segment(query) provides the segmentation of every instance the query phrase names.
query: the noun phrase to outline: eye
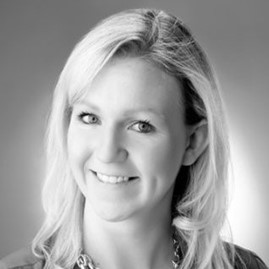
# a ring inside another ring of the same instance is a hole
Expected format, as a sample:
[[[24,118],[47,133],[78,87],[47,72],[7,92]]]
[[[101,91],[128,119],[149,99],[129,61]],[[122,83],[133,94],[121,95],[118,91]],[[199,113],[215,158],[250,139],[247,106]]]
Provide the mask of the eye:
[[[94,114],[85,112],[81,112],[83,113],[79,114],[79,116],[78,116],[81,121],[86,124],[98,124],[99,122],[99,118]]]
[[[154,127],[151,125],[149,121],[139,121],[135,123],[131,126],[133,130],[134,130],[140,133],[149,133],[154,131]]]

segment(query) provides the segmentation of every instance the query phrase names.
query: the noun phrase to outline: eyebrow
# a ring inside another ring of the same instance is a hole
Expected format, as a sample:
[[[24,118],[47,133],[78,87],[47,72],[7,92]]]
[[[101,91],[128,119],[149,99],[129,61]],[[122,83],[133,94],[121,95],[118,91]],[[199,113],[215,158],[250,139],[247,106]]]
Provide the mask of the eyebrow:
[[[129,109],[124,112],[125,117],[126,116],[142,113],[149,113],[154,115],[160,118],[165,119],[165,115],[164,114],[160,112],[155,110],[152,108],[136,107],[138,108],[133,109]]]
[[[158,111],[157,112],[154,108],[142,107],[137,107],[133,109],[128,109],[124,111],[123,115],[125,116],[129,116],[134,114],[143,113],[149,113],[159,117],[163,119],[165,119],[165,115],[162,113]],[[90,102],[83,100],[76,104],[80,105],[84,105],[97,111],[101,111],[99,107],[94,104],[90,103]]]

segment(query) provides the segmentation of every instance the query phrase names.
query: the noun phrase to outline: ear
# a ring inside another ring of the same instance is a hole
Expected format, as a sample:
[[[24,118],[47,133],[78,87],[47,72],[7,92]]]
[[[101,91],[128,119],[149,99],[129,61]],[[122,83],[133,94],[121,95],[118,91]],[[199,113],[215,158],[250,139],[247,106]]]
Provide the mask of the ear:
[[[183,158],[182,165],[189,166],[193,164],[203,152],[206,148],[208,144],[208,128],[207,123],[204,119],[202,121],[195,125],[189,127],[188,139],[186,149]]]

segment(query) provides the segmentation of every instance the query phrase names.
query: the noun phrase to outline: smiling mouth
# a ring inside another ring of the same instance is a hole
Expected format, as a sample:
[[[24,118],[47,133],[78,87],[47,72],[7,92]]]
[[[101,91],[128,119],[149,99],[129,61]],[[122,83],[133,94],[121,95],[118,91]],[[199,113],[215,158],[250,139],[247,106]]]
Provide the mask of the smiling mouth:
[[[92,171],[95,175],[101,182],[106,183],[115,184],[126,183],[133,180],[138,179],[138,177],[134,177],[120,176],[110,176],[93,171]]]

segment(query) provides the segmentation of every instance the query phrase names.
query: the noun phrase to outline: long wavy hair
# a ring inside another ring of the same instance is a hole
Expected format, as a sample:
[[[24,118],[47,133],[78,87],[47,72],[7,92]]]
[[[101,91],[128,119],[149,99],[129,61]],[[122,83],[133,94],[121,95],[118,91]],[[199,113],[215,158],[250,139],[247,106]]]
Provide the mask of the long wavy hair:
[[[229,156],[229,148],[223,106],[216,77],[209,63],[206,55],[189,30],[178,18],[163,11],[151,9],[136,9],[125,11],[111,16],[97,24],[76,46],[70,56],[60,76],[54,93],[52,107],[47,132],[47,173],[43,193],[43,203],[46,216],[44,223],[34,240],[32,246],[34,253],[46,261],[45,268],[72,268],[76,262],[82,243],[82,228],[83,210],[85,199],[79,190],[72,176],[67,160],[66,143],[67,131],[73,104],[85,95],[92,81],[105,64],[114,57],[139,57],[156,65],[162,70],[175,77],[181,85],[185,110],[185,123],[190,126],[203,120],[207,122],[208,140],[208,146],[192,166],[182,166],[178,174],[172,202],[171,212],[174,226],[182,246],[182,259],[180,269],[211,269],[215,268],[222,269],[233,268],[231,256],[232,250],[227,252],[227,245],[220,239],[220,232],[226,217],[227,193],[227,175]]]

